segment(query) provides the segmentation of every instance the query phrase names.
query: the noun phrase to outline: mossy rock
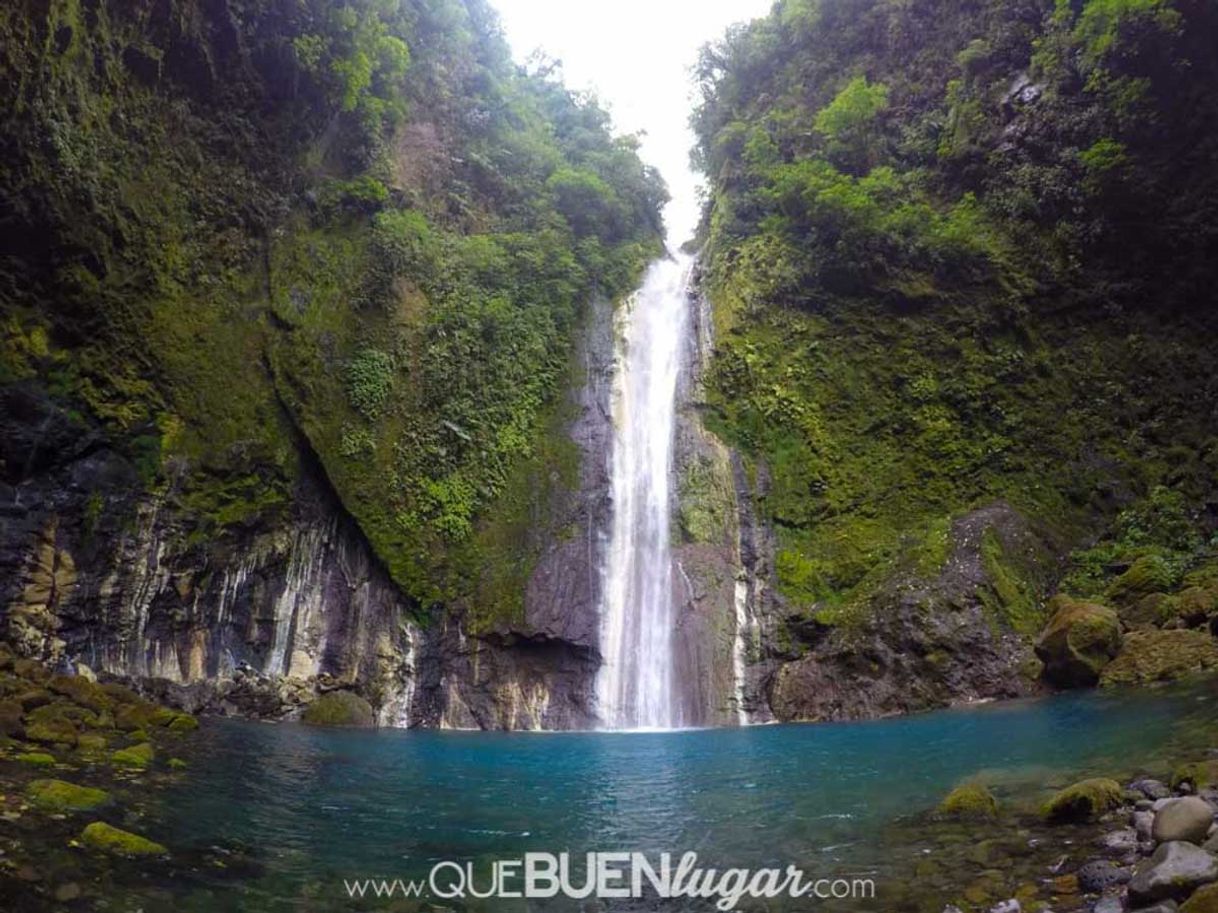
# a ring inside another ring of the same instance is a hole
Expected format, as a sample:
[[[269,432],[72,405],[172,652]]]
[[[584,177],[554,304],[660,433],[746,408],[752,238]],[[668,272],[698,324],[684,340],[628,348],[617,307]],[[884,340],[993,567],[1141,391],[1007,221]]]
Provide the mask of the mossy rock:
[[[1218,913],[1218,883],[1201,886],[1192,896],[1190,896],[1179,909],[1179,913]]]
[[[21,704],[14,700],[0,701],[0,735],[22,738],[24,734],[24,727],[22,720],[25,711]]]
[[[1218,759],[1211,759],[1182,764],[1178,766],[1173,770],[1170,780],[1171,789],[1175,789],[1184,783],[1189,783],[1197,790],[1218,785]]]
[[[108,745],[108,741],[106,737],[99,733],[85,733],[78,736],[77,748],[82,751],[89,752],[99,752],[105,750]]]
[[[999,807],[997,800],[986,786],[976,783],[966,783],[953,789],[938,806],[937,815],[947,818],[970,819],[992,818],[997,816]]]
[[[41,662],[27,658],[18,658],[13,663],[12,668],[14,673],[18,676],[40,685],[46,683],[51,677],[50,673]]]
[[[302,715],[302,721],[310,725],[331,726],[367,727],[375,726],[375,717],[371,706],[365,699],[350,691],[332,691],[320,696],[307,707]]]
[[[189,732],[199,729],[199,723],[197,718],[190,714],[184,713],[177,713],[167,727],[170,731],[177,732]]]
[[[15,699],[22,707],[24,712],[29,712],[54,701],[54,697],[49,691],[39,688],[34,688],[23,691],[16,695]]]
[[[104,694],[108,697],[116,704],[136,704],[141,703],[141,699],[137,693],[128,687],[114,682],[100,684],[99,687]]]
[[[102,688],[83,676],[69,676],[59,675],[51,678],[47,683],[47,689],[54,693],[68,698],[74,702],[95,712],[108,709],[113,705],[114,701]]]
[[[1175,597],[1176,608],[1178,616],[1190,625],[1200,625],[1209,617],[1218,612],[1218,588],[1193,586],[1180,591]]]
[[[1128,570],[1114,580],[1104,595],[1115,604],[1122,605],[1133,604],[1143,597],[1152,593],[1171,591],[1176,583],[1176,579],[1166,561],[1160,555],[1143,555],[1134,561]]]
[[[155,753],[152,743],[144,742],[131,747],[115,751],[111,756],[112,763],[119,766],[144,769],[149,766],[153,761]]]
[[[1123,790],[1118,782],[1106,778],[1092,778],[1072,785],[1056,793],[1041,809],[1042,816],[1053,823],[1074,822],[1091,820],[1117,807],[1122,800]]]
[[[53,755],[42,752],[23,752],[15,756],[16,761],[34,766],[45,767],[52,766],[57,762]]]
[[[91,849],[126,856],[155,856],[168,854],[167,847],[136,834],[116,828],[104,822],[93,822],[86,827],[81,834],[79,840],[82,845]]]
[[[26,797],[34,806],[53,811],[91,811],[107,803],[111,798],[105,790],[81,786],[57,779],[40,779],[31,782],[26,789]]]
[[[152,725],[153,716],[158,709],[153,705],[141,701],[136,703],[124,704],[116,707],[114,714],[116,728],[129,732],[143,730]]]
[[[171,757],[167,763],[169,768],[173,770],[182,770],[188,767],[187,761],[177,757]]]
[[[27,722],[25,729],[26,738],[31,741],[48,744],[70,747],[76,745],[78,738],[78,732],[72,721],[62,716],[55,716],[49,718]]]
[[[1115,610],[1096,604],[1074,601],[1060,594],[1051,601],[1052,617],[1035,645],[1035,653],[1044,664],[1044,678],[1061,687],[1084,687],[1096,684],[1102,671],[1120,650],[1122,640],[1119,620]]]
[[[1135,631],[1126,636],[1122,649],[1116,658],[1104,668],[1099,682],[1102,687],[1143,684],[1175,680],[1202,673],[1218,668],[1218,645],[1206,630],[1177,629]]]

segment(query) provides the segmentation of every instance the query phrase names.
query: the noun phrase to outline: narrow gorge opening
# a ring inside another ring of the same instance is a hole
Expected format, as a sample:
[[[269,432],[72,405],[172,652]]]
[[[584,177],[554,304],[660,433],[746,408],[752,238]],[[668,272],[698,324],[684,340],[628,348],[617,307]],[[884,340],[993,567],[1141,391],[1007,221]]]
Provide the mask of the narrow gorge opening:
[[[677,385],[682,363],[681,354],[689,324],[688,289],[694,258],[678,253],[651,264],[640,288],[625,304],[619,316],[613,402],[614,431],[610,470],[613,521],[602,564],[601,648],[602,664],[596,681],[599,724],[607,729],[666,729],[681,726],[679,684],[674,675],[674,631],[676,619],[670,539],[673,453]]]

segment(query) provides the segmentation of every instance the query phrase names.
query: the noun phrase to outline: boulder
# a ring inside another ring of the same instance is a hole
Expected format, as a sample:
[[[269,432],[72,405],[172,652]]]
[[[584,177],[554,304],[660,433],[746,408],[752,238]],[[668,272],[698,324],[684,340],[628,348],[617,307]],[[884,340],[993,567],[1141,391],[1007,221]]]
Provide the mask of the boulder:
[[[116,828],[103,822],[93,822],[86,827],[79,838],[81,844],[92,849],[124,856],[150,856],[167,854],[168,850],[163,846],[139,835]]]
[[[937,808],[937,814],[943,817],[962,819],[993,818],[998,814],[998,801],[985,786],[977,783],[965,783],[953,789]]]
[[[1149,800],[1157,800],[1171,797],[1171,790],[1161,781],[1149,778],[1140,778],[1130,783],[1129,789],[1140,793]]]
[[[1120,866],[1109,860],[1094,860],[1085,864],[1078,870],[1077,875],[1080,890],[1086,893],[1100,893],[1110,887],[1127,883],[1132,878],[1132,870],[1126,866]]]
[[[150,765],[154,757],[154,748],[149,742],[143,742],[134,746],[116,751],[111,755],[111,760],[114,765],[143,769]]]
[[[1218,645],[1208,631],[1187,629],[1133,631],[1127,635],[1118,656],[1103,669],[1099,682],[1102,687],[1170,681],[1201,673],[1218,667]]]
[[[1104,778],[1093,778],[1074,784],[1058,792],[1042,808],[1042,815],[1051,822],[1072,822],[1089,820],[1100,816],[1118,806],[1121,800],[1123,791],[1116,781]]]
[[[1156,842],[1184,841],[1199,844],[1204,841],[1214,821],[1214,809],[1207,801],[1194,796],[1168,800],[1156,813],[1152,828],[1152,836]]]
[[[108,802],[111,797],[104,790],[81,786],[57,779],[42,779],[32,781],[26,788],[26,797],[34,806],[53,811],[89,811],[97,808]]]
[[[1193,844],[1180,841],[1172,841],[1161,844],[1151,857],[1139,863],[1129,884],[1129,896],[1135,907],[1172,899],[1181,900],[1203,885],[1218,881],[1218,859]]]
[[[1076,602],[1059,595],[1050,602],[1052,617],[1035,645],[1036,654],[1044,664],[1043,676],[1051,683],[1061,687],[1086,687],[1097,683],[1103,670],[1120,650],[1122,640],[1118,616],[1112,609],[1092,603]]]
[[[1218,913],[1218,883],[1202,886],[1180,907],[1180,913]]]
[[[353,692],[338,690],[321,695],[306,708],[302,715],[302,721],[310,725],[370,727],[375,725],[375,716],[371,706],[366,700]]]

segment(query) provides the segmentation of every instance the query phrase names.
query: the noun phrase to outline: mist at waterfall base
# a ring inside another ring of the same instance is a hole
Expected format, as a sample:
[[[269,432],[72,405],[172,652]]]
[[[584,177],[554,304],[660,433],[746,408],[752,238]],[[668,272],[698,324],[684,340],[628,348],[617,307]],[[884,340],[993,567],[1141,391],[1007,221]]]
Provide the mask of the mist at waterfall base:
[[[175,847],[241,845],[263,869],[258,876],[235,881],[232,873],[205,871],[178,879],[169,889],[189,895],[178,910],[346,909],[342,878],[403,877],[424,872],[438,859],[469,860],[479,865],[528,852],[590,851],[697,852],[706,866],[799,865],[809,872],[873,874],[880,888],[925,855],[919,827],[894,832],[893,823],[932,808],[955,783],[982,770],[1005,802],[1039,798],[1045,783],[1155,766],[1154,751],[1169,746],[1174,735],[1218,723],[1213,685],[1183,690],[1118,694],[1092,692],[870,722],[733,728],[624,735],[608,733],[463,733],[428,731],[340,731],[217,720],[206,720],[189,756],[189,776],[145,808],[140,830]]]

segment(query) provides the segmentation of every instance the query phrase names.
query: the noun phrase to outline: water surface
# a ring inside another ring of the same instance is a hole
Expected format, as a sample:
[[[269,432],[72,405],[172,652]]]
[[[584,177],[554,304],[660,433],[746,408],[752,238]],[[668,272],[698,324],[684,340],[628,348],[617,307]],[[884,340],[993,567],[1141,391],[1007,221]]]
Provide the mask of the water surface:
[[[401,876],[425,872],[437,859],[480,860],[515,857],[526,851],[698,851],[705,863],[722,866],[795,865],[830,874],[865,872],[892,879],[919,849],[907,830],[892,827],[933,807],[957,781],[980,773],[1008,803],[1033,802],[1049,787],[1089,773],[1159,772],[1186,739],[1199,746],[1218,721],[1214,685],[1181,690],[1114,694],[1090,693],[945,711],[883,721],[654,733],[478,733],[419,731],[337,731],[221,720],[205,724],[190,757],[190,774],[149,808],[146,832],[172,847],[237,840],[251,848],[265,867],[263,894],[231,898],[232,909],[327,909],[315,899],[336,898],[343,878]]]

